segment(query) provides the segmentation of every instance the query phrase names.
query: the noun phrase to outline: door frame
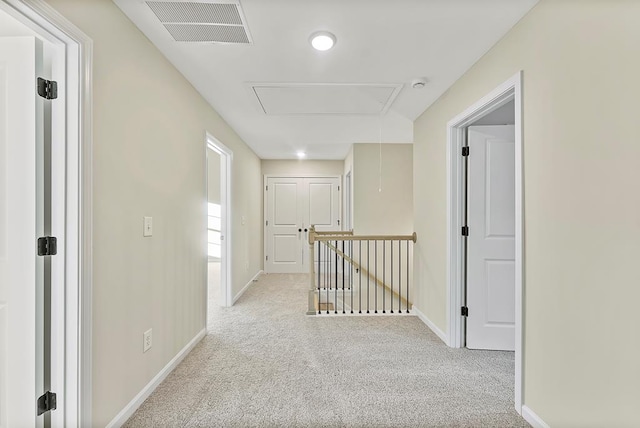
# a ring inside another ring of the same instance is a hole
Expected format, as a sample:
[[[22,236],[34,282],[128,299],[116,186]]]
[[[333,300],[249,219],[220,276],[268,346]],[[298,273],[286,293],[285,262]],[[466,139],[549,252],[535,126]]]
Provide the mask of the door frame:
[[[267,274],[266,261],[268,241],[266,221],[268,217],[268,202],[267,183],[270,178],[337,178],[339,181],[339,192],[342,192],[341,188],[344,187],[343,179],[343,175],[319,174],[303,174],[287,173],[281,174],[274,173],[270,174],[263,174],[263,219],[262,223],[263,233],[263,262],[264,270]],[[339,195],[338,199],[341,206],[338,208],[338,212],[340,224],[340,228],[342,229],[344,223],[343,218],[343,198]]]
[[[464,222],[463,179],[464,166],[461,150],[465,142],[465,128],[484,116],[513,100],[515,105],[515,324],[515,409],[521,415],[523,399],[523,341],[524,283],[523,236],[523,183],[522,82],[523,72],[521,70],[488,94],[456,116],[447,123],[447,289],[447,316],[449,321],[448,338],[448,347],[461,348],[464,342],[464,322],[459,309],[463,306],[464,292],[463,270],[464,250],[463,238],[460,232]]]
[[[52,426],[91,426],[92,382],[92,208],[92,61],[93,43],[91,39],[43,0],[0,0],[0,9],[17,19],[43,38],[63,48],[65,53],[64,68],[59,97],[64,103],[61,114],[52,122],[54,137],[64,135],[63,149],[52,156],[52,168],[56,171],[52,176],[52,211],[64,213],[52,219],[58,238],[58,253],[52,261],[52,324],[61,332],[52,342],[52,389],[57,395],[58,408],[51,415]]]
[[[232,265],[231,261],[232,255],[232,229],[231,214],[232,194],[231,190],[232,178],[232,171],[233,151],[226,146],[208,132],[206,132],[205,159],[206,199],[208,202],[208,172],[207,149],[210,149],[219,154],[221,159],[221,179],[220,183],[221,189],[221,211],[223,216],[221,220],[221,234],[224,238],[221,245],[221,278],[224,284],[221,288],[221,294],[222,302],[225,307],[229,307],[233,305],[232,285]],[[207,295],[207,306],[208,304],[208,267],[206,273]],[[208,266],[208,249],[206,253]],[[204,311],[207,313],[208,320],[208,311]]]
[[[343,190],[344,198],[344,213],[343,230],[353,230],[353,204],[352,183],[353,177],[351,169],[344,176]]]

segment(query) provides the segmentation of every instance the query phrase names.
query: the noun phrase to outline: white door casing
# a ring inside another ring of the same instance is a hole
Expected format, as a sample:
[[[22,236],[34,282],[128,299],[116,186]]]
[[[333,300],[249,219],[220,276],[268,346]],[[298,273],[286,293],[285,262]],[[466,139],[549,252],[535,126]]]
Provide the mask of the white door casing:
[[[511,125],[497,126],[473,126],[468,128],[469,155],[468,160],[467,213],[469,232],[467,239],[467,304],[468,310],[466,334],[467,347],[472,349],[515,350],[515,161],[515,128]]]
[[[265,269],[269,273],[303,273],[308,272],[308,230],[311,225],[315,225],[317,231],[338,230],[340,221],[339,177],[267,177],[266,181],[265,202],[266,206],[265,239],[266,254]]]
[[[220,157],[220,188],[221,210],[221,268],[220,275],[221,283],[220,294],[221,304],[228,307],[233,306],[232,283],[232,254],[231,247],[232,243],[231,210],[232,199],[231,188],[233,157],[233,151],[226,146],[210,134],[206,132],[206,139],[205,160],[207,156],[207,149],[214,150]],[[208,173],[208,161],[207,163],[207,175]],[[209,181],[207,177],[206,186]]]
[[[0,427],[27,427],[42,426],[44,418],[36,416],[36,400],[43,392],[43,343],[44,325],[43,291],[44,277],[43,260],[36,252],[36,239],[44,233],[44,192],[43,101],[36,94],[36,79],[42,65],[42,46],[40,41],[33,37],[0,38]]]

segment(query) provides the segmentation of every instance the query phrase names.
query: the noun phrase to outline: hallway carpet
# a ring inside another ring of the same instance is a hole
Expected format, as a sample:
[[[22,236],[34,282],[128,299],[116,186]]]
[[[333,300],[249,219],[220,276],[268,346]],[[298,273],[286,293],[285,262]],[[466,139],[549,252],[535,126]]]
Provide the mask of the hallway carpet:
[[[415,316],[306,316],[307,275],[270,274],[261,276],[232,308],[219,308],[212,315],[210,332],[142,405],[127,423],[125,427],[525,427],[529,425],[515,412],[513,403],[514,355],[510,352],[473,351],[449,348]]]

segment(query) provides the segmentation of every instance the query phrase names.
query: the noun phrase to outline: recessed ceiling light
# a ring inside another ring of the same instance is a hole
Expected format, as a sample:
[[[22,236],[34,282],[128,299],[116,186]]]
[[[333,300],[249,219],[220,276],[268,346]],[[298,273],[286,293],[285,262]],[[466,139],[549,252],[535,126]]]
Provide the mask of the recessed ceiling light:
[[[298,151],[297,153],[297,157],[301,159],[306,157],[306,153],[302,151]]]
[[[319,31],[314,33],[310,37],[310,42],[313,47],[317,50],[321,51],[325,51],[331,49],[335,45],[336,41],[336,37],[332,33],[325,31]]]

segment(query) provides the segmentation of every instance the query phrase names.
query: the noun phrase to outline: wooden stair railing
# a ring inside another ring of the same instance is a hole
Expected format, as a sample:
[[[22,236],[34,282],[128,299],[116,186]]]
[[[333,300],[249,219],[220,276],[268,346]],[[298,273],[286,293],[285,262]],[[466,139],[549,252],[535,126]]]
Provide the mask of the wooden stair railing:
[[[310,285],[307,314],[311,315],[330,312],[329,308],[331,303],[335,314],[339,313],[339,279],[342,279],[342,313],[356,313],[354,303],[355,279],[358,283],[358,313],[363,313],[362,301],[362,281],[365,276],[366,303],[364,313],[402,313],[402,307],[409,313],[410,267],[410,243],[417,240],[416,234],[408,235],[354,235],[352,231],[317,231],[313,225],[309,232]],[[378,244],[382,241],[381,257],[381,278],[378,274],[378,262],[380,258],[378,252]],[[406,261],[403,266],[402,253],[402,242],[406,242]],[[348,291],[351,303],[347,312],[346,308],[346,295]],[[366,241],[366,256],[363,264],[363,245]],[[387,306],[387,291],[389,295],[390,312]],[[393,288],[396,275],[398,280],[397,288]],[[390,251],[390,260],[386,257],[387,247]],[[394,256],[394,248],[397,248],[397,261]],[[397,311],[394,312],[394,298],[397,304]],[[402,292],[403,281],[405,285],[404,297]],[[380,302],[378,288],[382,289]],[[371,280],[375,289],[371,292]],[[374,242],[374,250],[372,255],[371,246]],[[374,270],[371,267],[373,254]],[[390,276],[386,271],[388,265],[390,272]],[[342,271],[338,264],[342,261]],[[342,250],[338,247],[342,242]],[[357,248],[353,247],[357,242]],[[324,307],[320,310],[322,303]]]

